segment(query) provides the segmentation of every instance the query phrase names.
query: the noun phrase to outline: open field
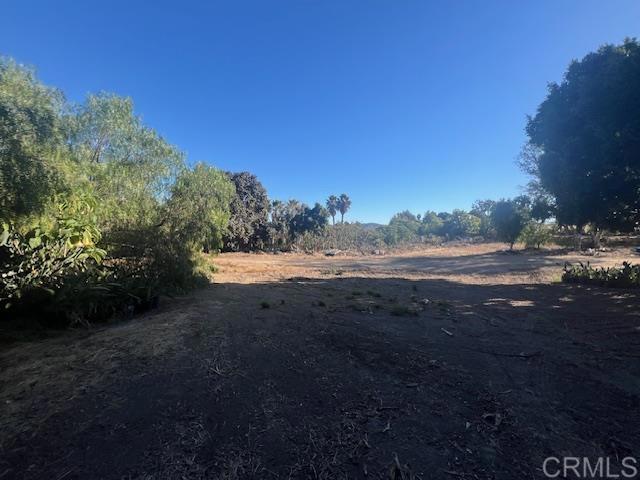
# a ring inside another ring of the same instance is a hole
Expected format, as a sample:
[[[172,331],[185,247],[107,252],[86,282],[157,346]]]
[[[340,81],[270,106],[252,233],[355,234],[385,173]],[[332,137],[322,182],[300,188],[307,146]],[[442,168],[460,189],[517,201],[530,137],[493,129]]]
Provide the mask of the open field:
[[[55,479],[106,478],[175,479],[219,478],[506,479],[544,478],[540,466],[547,456],[623,457],[640,453],[640,300],[638,292],[557,283],[564,261],[590,261],[596,265],[617,265],[633,256],[628,249],[587,257],[552,249],[539,252],[504,253],[500,244],[433,249],[388,256],[335,257],[292,255],[225,254],[212,260],[220,268],[213,285],[187,297],[164,300],[159,310],[110,326],[71,332],[48,339],[4,346],[0,354],[0,478]]]

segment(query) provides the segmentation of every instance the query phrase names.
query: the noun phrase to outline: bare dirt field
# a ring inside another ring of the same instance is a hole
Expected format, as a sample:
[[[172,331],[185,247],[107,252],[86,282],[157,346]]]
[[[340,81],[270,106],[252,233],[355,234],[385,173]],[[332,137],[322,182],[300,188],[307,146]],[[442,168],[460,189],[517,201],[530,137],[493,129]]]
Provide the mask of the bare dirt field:
[[[636,259],[627,248],[588,258],[557,249],[507,254],[499,244],[429,249],[385,256],[333,256],[225,254],[211,260],[220,268],[212,285],[184,298],[164,299],[159,309],[127,321],[88,330],[70,331],[44,340],[5,344],[0,351],[0,479],[242,479],[301,478],[324,479],[521,479],[544,478],[541,468],[546,456],[610,457],[614,468],[618,459],[640,454],[640,300],[638,292],[558,283],[564,261],[588,261],[602,266]]]

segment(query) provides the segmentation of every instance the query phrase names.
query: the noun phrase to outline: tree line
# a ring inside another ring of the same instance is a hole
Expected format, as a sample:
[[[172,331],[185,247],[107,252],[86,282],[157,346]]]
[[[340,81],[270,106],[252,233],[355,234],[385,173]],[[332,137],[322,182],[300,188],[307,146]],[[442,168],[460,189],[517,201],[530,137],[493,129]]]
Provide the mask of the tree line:
[[[201,253],[227,250],[290,249],[300,236],[322,231],[328,223],[329,212],[320,202],[311,207],[296,200],[270,201],[262,184],[250,172],[227,173],[205,163],[190,165],[181,151],[148,126],[134,112],[132,100],[105,93],[90,95],[80,104],[68,102],[60,91],[40,83],[34,71],[7,58],[0,58],[0,315],[5,316],[44,311],[51,320],[80,322],[107,317],[117,312],[143,309],[156,302],[158,295],[184,291],[207,279],[211,267]],[[352,202],[343,193],[335,204],[343,219]],[[334,201],[327,203],[333,212]]]
[[[68,102],[60,91],[40,83],[33,70],[4,57],[0,59],[0,310],[4,316],[36,309],[48,312],[49,318],[80,322],[153,305],[159,294],[183,291],[205,280],[211,269],[202,252],[335,248],[355,246],[392,246],[435,238],[479,237],[500,240],[512,245],[519,240],[536,247],[549,237],[548,219],[577,234],[590,233],[597,244],[603,231],[636,232],[640,218],[640,43],[630,38],[619,45],[606,45],[569,66],[561,82],[549,84],[547,96],[526,124],[527,142],[520,155],[520,167],[531,176],[527,194],[511,199],[476,201],[469,211],[411,213],[406,211],[395,214],[387,225],[374,227],[344,222],[352,201],[347,194],[331,195],[323,202],[309,206],[297,200],[270,200],[265,188],[251,172],[225,172],[205,163],[190,165],[183,153],[135,115],[132,100],[105,93],[90,95],[81,103]]]

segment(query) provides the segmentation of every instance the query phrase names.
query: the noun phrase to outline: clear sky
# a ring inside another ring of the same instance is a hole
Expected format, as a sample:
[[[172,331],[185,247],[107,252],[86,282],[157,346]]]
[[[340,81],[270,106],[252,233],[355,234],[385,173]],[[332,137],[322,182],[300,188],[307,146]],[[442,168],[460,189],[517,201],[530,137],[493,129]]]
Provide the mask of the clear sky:
[[[351,220],[386,222],[394,212],[469,208],[474,199],[516,195],[527,180],[513,164],[523,142],[526,118],[545,96],[547,81],[558,81],[571,59],[579,58],[604,43],[619,43],[626,36],[640,36],[640,0],[461,1],[346,0],[110,1],[50,1],[4,0],[0,9],[0,54],[12,56],[19,62],[35,66],[44,82],[61,88],[70,100],[81,100],[88,92],[107,91],[132,97],[145,122],[187,153],[190,162],[203,160],[225,170],[256,172],[272,198],[296,198],[311,204],[333,194],[348,193],[353,201]]]

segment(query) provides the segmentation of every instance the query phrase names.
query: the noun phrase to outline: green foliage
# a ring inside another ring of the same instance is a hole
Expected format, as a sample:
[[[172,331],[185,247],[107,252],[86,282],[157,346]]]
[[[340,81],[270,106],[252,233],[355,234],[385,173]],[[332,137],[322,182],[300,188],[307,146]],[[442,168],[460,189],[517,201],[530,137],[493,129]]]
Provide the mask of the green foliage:
[[[291,219],[290,226],[290,232],[293,234],[294,238],[307,232],[313,233],[317,233],[323,230],[327,224],[328,212],[323,206],[318,203],[316,203],[312,209],[305,206]]]
[[[470,237],[478,235],[480,234],[481,219],[476,216],[459,209],[455,209],[451,214],[447,215],[443,221],[443,225],[439,234],[445,236],[450,239],[461,237]]]
[[[634,39],[626,39],[622,45],[606,45],[580,60],[571,63],[560,84],[550,83],[547,97],[538,108],[535,116],[529,120],[526,131],[529,139],[522,156],[522,168],[536,178],[538,186],[553,196],[556,208],[555,215],[561,225],[577,225],[579,231],[589,222],[599,229],[606,228],[628,232],[638,225],[640,208],[640,164],[637,160],[640,156],[640,97],[637,92],[640,81],[640,43]]]
[[[609,267],[593,268],[589,263],[585,264],[580,263],[576,265],[565,264],[562,277],[562,281],[569,283],[577,283],[590,284],[609,287],[624,288],[636,288],[640,287],[640,265],[634,265],[624,261],[622,268]]]
[[[339,208],[340,202],[338,197],[334,195],[330,195],[328,199],[326,201],[326,207],[328,212],[332,219],[332,224],[335,225],[335,217],[337,213]]]
[[[59,118],[62,102],[62,97],[59,92],[43,85],[38,82],[33,71],[19,65],[12,61],[0,57],[0,221],[9,222],[17,222],[19,218],[42,212],[47,202],[56,191],[58,179],[55,168],[55,161],[60,144],[60,123]]]
[[[404,244],[420,242],[421,224],[415,215],[408,211],[404,211],[394,215],[391,219],[388,225],[382,228],[382,233],[384,241],[387,245],[394,246]]]
[[[174,147],[169,144],[152,129],[144,125],[139,117],[134,114],[132,100],[107,94],[89,95],[85,103],[73,109],[73,114],[66,118],[69,145],[76,163],[75,172],[89,179],[99,201],[100,225],[109,241],[125,243],[131,240],[126,234],[159,222],[160,203],[167,198],[178,174],[184,169],[183,155]]]
[[[374,250],[380,249],[386,245],[379,229],[365,228],[362,224],[356,223],[339,223],[323,229],[317,232],[306,232],[298,237],[296,241],[296,245],[301,251],[310,252],[325,251],[331,249],[364,253],[369,253]]]
[[[291,227],[291,223],[294,217],[303,211],[306,206],[297,200],[292,199],[286,202],[278,200],[273,200],[271,207],[271,220],[269,223],[267,231],[267,241],[271,249],[289,249],[294,241],[294,236]]]
[[[306,251],[316,250],[318,246],[327,242],[326,229],[329,213],[321,204],[317,203],[311,208],[295,199],[284,202],[277,200],[272,203],[271,220],[267,229],[267,242],[271,249],[289,250],[295,245]]]
[[[540,223],[530,222],[523,229],[518,239],[524,243],[526,248],[539,248],[550,241],[552,233],[550,227]]]
[[[220,249],[230,214],[230,204],[235,195],[233,184],[222,172],[202,164],[190,169],[185,168],[182,154],[134,115],[132,100],[107,94],[91,95],[82,105],[67,105],[59,93],[39,83],[33,72],[8,60],[0,60],[0,261],[2,272],[0,280],[0,305],[11,314],[40,314],[40,318],[84,322],[153,305],[160,294],[186,290],[198,284],[211,273],[210,265],[201,253],[202,249]]]
[[[515,200],[499,200],[494,206],[491,218],[495,229],[497,238],[500,240],[510,244],[511,249],[523,230],[528,220],[527,213],[523,210],[524,202],[519,202]]]
[[[97,272],[107,253],[96,245],[100,239],[100,233],[95,224],[95,218],[86,220],[93,207],[90,201],[83,199],[61,204],[54,226],[49,230],[37,227],[22,235],[5,223],[0,239],[0,260],[3,272],[0,281],[0,304],[6,309],[18,304],[22,304],[33,301],[44,301],[54,296],[70,278]]]
[[[337,206],[339,213],[340,211],[341,217],[341,223],[344,223],[344,216],[349,209],[350,209],[352,202],[348,195],[344,193],[338,197]]]
[[[164,225],[168,228],[168,233],[172,241],[178,242],[189,245],[197,250],[214,251],[222,249],[222,237],[230,217],[230,205],[233,200],[235,193],[234,185],[223,172],[215,168],[199,163],[192,169],[184,170],[178,177],[171,190],[171,196],[163,210]]]
[[[532,201],[531,208],[531,218],[540,222],[544,222],[554,216],[555,212],[555,208],[552,202],[549,198],[543,196],[539,196]]]
[[[488,199],[483,200],[478,200],[473,203],[470,213],[480,219],[480,223],[478,231],[479,235],[486,239],[493,238],[495,234],[491,218],[492,213],[496,203],[494,200]]]
[[[431,211],[427,211],[422,218],[422,232],[427,235],[439,235],[441,231],[443,225],[443,221],[435,212]]]
[[[475,215],[466,212],[462,210],[455,210],[450,213],[443,212],[439,214],[428,210],[421,219],[407,210],[394,215],[387,226],[383,226],[380,230],[382,237],[387,245],[392,246],[429,242],[444,237],[451,239],[465,237],[472,237],[478,235],[480,231],[481,219]]]
[[[235,186],[235,195],[231,204],[231,213],[227,233],[224,238],[224,249],[234,251],[244,251],[255,250],[263,248],[268,225],[270,205],[266,190],[254,174],[247,172],[229,173],[228,176]]]

